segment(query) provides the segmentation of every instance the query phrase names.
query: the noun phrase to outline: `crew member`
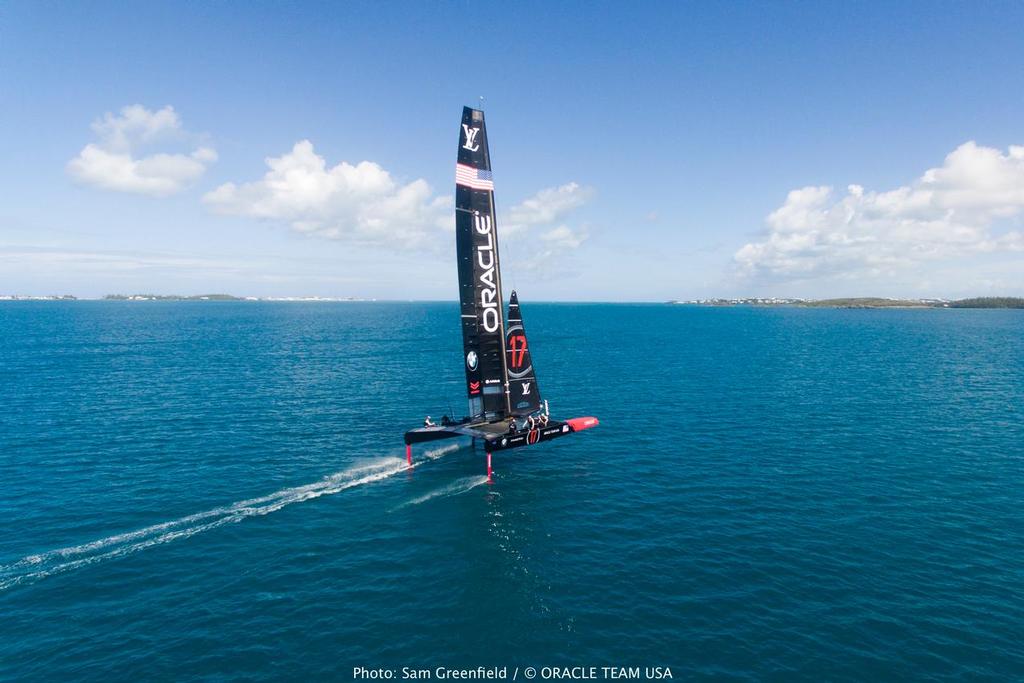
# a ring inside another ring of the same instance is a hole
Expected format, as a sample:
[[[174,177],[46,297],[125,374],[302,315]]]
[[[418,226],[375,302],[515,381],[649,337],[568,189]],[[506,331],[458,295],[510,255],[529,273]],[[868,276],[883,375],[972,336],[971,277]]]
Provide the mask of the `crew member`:
[[[431,427],[436,426],[432,421],[429,415],[427,415],[424,421],[424,427]]]

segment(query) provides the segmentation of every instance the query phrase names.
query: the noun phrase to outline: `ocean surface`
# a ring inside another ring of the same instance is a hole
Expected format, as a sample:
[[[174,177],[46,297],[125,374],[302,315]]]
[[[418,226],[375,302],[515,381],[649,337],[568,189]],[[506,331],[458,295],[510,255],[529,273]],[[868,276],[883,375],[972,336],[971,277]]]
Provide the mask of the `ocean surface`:
[[[295,680],[350,677],[353,667],[669,666],[675,680],[1011,680],[1024,678],[1024,312],[991,310],[842,310],[524,303],[523,309],[541,387],[555,417],[598,416],[600,428],[532,448],[495,454],[495,483],[486,485],[484,453],[444,442],[416,448],[414,469],[405,469],[402,432],[452,408],[464,412],[458,313],[455,303],[0,302],[0,680]]]

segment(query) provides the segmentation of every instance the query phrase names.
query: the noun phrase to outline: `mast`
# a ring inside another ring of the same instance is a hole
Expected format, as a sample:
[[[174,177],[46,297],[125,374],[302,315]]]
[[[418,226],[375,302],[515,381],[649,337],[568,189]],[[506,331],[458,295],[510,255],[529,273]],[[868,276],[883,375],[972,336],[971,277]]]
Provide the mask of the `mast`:
[[[456,241],[464,354],[470,417],[474,419],[499,420],[510,414],[511,410],[506,352],[505,323],[492,178],[487,135],[482,110],[463,107],[456,172]]]

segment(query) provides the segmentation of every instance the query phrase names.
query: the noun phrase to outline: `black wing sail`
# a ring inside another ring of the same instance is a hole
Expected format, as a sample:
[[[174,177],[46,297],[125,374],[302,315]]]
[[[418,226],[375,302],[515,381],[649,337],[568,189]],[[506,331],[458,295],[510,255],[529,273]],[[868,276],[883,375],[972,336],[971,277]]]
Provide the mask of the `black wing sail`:
[[[511,408],[512,414],[518,416],[528,415],[541,408],[542,402],[518,300],[517,294],[514,290],[511,294],[509,309],[506,345],[507,363]]]
[[[483,111],[465,107],[462,116],[456,172],[456,238],[464,353],[470,417],[476,419],[498,420],[510,413],[505,358],[505,332],[494,202],[493,184]]]

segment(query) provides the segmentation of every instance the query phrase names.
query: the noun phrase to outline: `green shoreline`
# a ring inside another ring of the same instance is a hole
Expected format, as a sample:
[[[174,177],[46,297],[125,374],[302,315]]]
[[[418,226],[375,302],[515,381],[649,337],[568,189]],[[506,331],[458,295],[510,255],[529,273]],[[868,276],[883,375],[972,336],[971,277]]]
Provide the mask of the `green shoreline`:
[[[924,299],[917,300],[909,299],[893,299],[874,297],[853,297],[815,300],[747,298],[741,299],[714,299],[691,301],[673,301],[667,302],[673,304],[716,306],[782,306],[812,308],[843,308],[860,309],[873,308],[925,309],[938,308],[1003,309],[1024,309],[1024,297],[978,297],[956,300]]]
[[[859,297],[824,299],[769,298],[751,297],[730,299],[719,298],[683,301],[671,300],[667,304],[719,307],[741,306],[823,308],[873,309],[883,308],[908,309],[958,308],[969,309],[1024,309],[1024,297],[978,297],[955,300],[933,299],[892,299],[876,297]],[[304,297],[242,297],[226,294],[177,295],[135,294],[128,295],[115,294],[103,296],[104,301],[249,301],[342,302],[376,301],[377,299]],[[54,296],[32,296],[0,295],[0,301],[76,301],[80,299],[72,295]]]

